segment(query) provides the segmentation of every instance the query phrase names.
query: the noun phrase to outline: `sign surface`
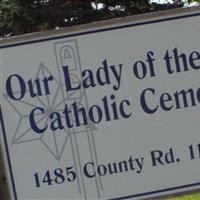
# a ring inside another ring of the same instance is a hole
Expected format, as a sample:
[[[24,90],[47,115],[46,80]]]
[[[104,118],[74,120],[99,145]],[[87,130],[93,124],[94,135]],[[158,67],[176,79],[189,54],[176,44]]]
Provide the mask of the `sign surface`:
[[[3,147],[11,194],[14,199],[127,199],[142,199],[200,189],[199,171],[200,167],[200,51],[199,33],[200,29],[200,13],[198,9],[192,11],[140,20],[133,22],[125,22],[113,25],[109,25],[72,32],[50,36],[5,42],[1,44],[1,129],[1,143]]]

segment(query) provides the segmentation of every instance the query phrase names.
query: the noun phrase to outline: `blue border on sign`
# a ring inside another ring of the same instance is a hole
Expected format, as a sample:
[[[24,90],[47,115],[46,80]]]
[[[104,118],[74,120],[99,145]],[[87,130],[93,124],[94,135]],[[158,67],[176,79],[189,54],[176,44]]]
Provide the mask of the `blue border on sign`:
[[[164,18],[165,19],[152,20],[144,22],[135,23],[131,24],[123,25],[107,28],[103,28],[96,30],[87,31],[59,36],[52,37],[44,39],[38,39],[30,41],[15,43],[17,44],[12,44],[4,45],[0,46],[0,49],[8,48],[18,46],[31,44],[36,43],[44,42],[46,41],[60,39],[73,37],[83,35],[91,34],[100,32],[104,32],[113,30],[117,30],[119,29],[132,27],[145,25],[175,20],[193,17],[200,16],[200,13],[197,13],[193,14],[189,14],[180,16]],[[9,150],[8,145],[5,128],[3,120],[3,116],[2,111],[0,106],[0,119],[3,135],[4,142],[7,158],[11,181],[12,185],[13,193],[15,200],[18,200],[17,195],[14,177],[12,167]],[[132,198],[143,197],[149,195],[171,191],[179,190],[181,189],[193,187],[198,186],[200,185],[200,181],[199,183],[195,183],[169,188],[143,193],[132,195],[131,195],[109,199],[110,200],[119,200]]]
[[[180,16],[164,18],[165,19],[152,20],[144,22],[140,22],[131,24],[123,25],[107,28],[103,28],[96,30],[87,31],[75,33],[59,36],[51,37],[44,39],[38,39],[24,42],[20,42],[15,44],[11,44],[5,45],[0,46],[0,49],[7,48],[11,47],[24,45],[36,43],[59,39],[73,37],[83,35],[91,34],[100,32],[104,32],[113,30],[117,30],[119,29],[132,27],[145,25],[154,23],[158,23],[162,22],[175,20],[184,18],[188,18],[198,16],[200,15],[200,13],[197,13],[193,14],[189,14]]]
[[[4,123],[3,118],[2,110],[1,109],[1,105],[0,107],[0,123],[2,128],[4,143],[6,153],[7,157],[8,164],[10,175],[12,186],[14,196],[15,200],[17,200],[17,196],[15,184],[13,173],[11,162],[9,151],[7,139],[6,134]]]

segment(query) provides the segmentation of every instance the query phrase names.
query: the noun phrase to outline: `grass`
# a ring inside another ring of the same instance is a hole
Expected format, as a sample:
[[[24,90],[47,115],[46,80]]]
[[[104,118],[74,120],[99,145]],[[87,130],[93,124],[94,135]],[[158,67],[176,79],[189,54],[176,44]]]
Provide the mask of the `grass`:
[[[192,195],[189,195],[181,197],[177,197],[168,199],[166,200],[200,200],[200,194],[196,194]]]

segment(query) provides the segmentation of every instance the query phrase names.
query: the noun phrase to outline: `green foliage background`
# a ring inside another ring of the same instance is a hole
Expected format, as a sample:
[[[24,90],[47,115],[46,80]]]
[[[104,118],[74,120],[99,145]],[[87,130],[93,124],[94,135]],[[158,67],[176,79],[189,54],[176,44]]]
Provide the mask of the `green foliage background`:
[[[180,0],[173,0],[173,3],[161,4],[157,3],[153,3],[149,0],[0,0],[0,36],[25,34],[27,33],[46,30],[86,23],[90,22],[95,21],[136,14],[156,11],[166,9],[174,8],[183,6],[183,2]],[[104,6],[98,10],[98,6],[100,3]]]

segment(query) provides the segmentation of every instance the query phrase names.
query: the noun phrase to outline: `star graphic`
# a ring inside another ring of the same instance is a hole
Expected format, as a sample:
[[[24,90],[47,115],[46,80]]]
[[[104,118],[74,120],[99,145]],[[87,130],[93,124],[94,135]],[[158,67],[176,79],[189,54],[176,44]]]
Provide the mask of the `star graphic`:
[[[62,94],[65,86],[56,79],[42,61],[37,71],[35,80],[38,79],[42,80],[46,77],[52,76],[55,83],[51,85],[51,92],[49,95],[37,96],[31,99],[30,95],[25,95],[22,100],[18,101],[11,100],[7,94],[3,94],[4,98],[19,116],[17,126],[15,131],[14,129],[14,136],[12,142],[13,145],[22,143],[40,141],[54,157],[58,161],[60,160],[70,135],[70,134],[87,133],[85,132],[96,130],[96,128],[91,122],[86,126],[75,127],[69,128],[65,127],[61,130],[55,132],[49,129],[41,134],[35,133],[30,126],[29,117],[30,112],[36,107],[42,107],[46,110],[44,114],[36,113],[36,124],[40,127],[44,127],[50,123],[49,115],[53,112],[63,112],[64,107],[68,102],[76,100],[77,104],[81,106],[85,105],[84,102],[85,91],[78,91]],[[72,80],[77,80],[77,77],[72,75]],[[71,116],[71,121],[74,122],[73,116]],[[26,90],[26,94],[28,94],[30,90]],[[33,84],[34,89],[35,84]],[[15,92],[16,94],[20,92]]]

